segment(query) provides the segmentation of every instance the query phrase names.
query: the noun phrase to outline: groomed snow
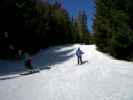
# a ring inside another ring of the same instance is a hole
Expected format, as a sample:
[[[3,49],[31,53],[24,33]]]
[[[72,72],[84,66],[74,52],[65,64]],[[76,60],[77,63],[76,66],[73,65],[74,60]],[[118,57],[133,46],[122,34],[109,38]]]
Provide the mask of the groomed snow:
[[[20,76],[19,73],[14,73],[14,71],[19,71],[23,69],[23,64],[22,62],[14,61],[0,61],[1,76],[0,77],[0,100],[133,100],[133,63],[124,61],[116,60],[113,58],[96,50],[96,49],[95,45],[80,45],[76,44],[74,45],[52,47],[46,50],[41,50],[38,54],[33,56],[33,65],[37,67],[42,68],[41,69],[40,73],[37,73],[25,76]],[[77,47],[80,47],[85,53],[83,56],[83,60],[89,62],[87,62],[82,65],[77,65],[77,60],[75,55],[75,51]],[[12,74],[8,74],[11,70]]]

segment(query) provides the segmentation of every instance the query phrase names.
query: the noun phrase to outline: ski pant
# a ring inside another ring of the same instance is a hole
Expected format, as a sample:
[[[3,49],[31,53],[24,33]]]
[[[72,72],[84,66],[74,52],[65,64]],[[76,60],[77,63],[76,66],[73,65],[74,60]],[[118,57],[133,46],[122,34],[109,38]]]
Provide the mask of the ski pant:
[[[78,64],[82,64],[82,57],[81,56],[77,56],[78,62]]]

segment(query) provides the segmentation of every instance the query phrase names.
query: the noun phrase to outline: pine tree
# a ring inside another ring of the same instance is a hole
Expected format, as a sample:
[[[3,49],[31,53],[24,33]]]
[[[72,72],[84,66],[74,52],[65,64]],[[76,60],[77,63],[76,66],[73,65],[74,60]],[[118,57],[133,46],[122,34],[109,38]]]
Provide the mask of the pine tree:
[[[102,0],[96,0],[96,14],[94,22],[94,30],[96,34],[95,35],[96,45],[97,45],[99,50],[106,52],[107,52],[118,58],[123,59],[128,59],[129,57],[132,53],[132,48],[131,50],[133,43],[133,32],[131,27],[132,25],[128,23],[131,21],[131,23],[133,22],[129,19],[131,18],[130,15],[131,11],[130,13],[132,7],[130,6],[129,5],[129,1],[127,0],[120,0],[122,1],[116,0],[117,1],[109,0],[108,1]]]

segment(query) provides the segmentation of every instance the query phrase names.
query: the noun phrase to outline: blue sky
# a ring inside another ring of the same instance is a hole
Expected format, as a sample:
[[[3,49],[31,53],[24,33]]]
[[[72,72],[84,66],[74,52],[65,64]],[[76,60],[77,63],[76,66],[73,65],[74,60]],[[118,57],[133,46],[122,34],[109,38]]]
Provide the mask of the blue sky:
[[[88,18],[87,22],[88,26],[88,29],[92,32],[93,18],[93,17],[95,13],[95,6],[93,2],[93,0],[49,0],[52,1],[60,1],[63,5],[64,7],[68,12],[70,16],[76,16],[78,13],[80,9],[82,11],[83,9],[86,13]]]

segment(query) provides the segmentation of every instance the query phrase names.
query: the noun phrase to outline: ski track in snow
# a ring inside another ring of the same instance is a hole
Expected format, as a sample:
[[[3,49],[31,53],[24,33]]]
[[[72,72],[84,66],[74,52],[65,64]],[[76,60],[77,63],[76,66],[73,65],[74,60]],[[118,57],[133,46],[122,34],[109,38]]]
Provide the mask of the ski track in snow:
[[[38,54],[33,56],[33,64],[40,67],[41,69],[40,73],[31,74],[31,75],[21,76],[17,73],[13,74],[6,75],[8,74],[2,75],[0,77],[0,99],[3,100],[133,100],[133,63],[124,61],[116,60],[113,58],[96,50],[96,49],[95,45],[84,45],[74,44],[76,45],[61,46],[48,48],[50,49],[40,51]],[[0,61],[0,67],[5,67],[4,72],[6,68],[12,69],[8,67],[14,67],[12,68],[19,70],[23,69],[22,62],[18,63],[20,62],[8,61],[9,62]],[[89,61],[82,65],[77,65],[76,58],[74,54],[77,47],[81,47],[81,48],[85,53],[83,56],[83,61]],[[45,69],[48,65],[51,69]],[[21,66],[17,69],[18,65]]]

